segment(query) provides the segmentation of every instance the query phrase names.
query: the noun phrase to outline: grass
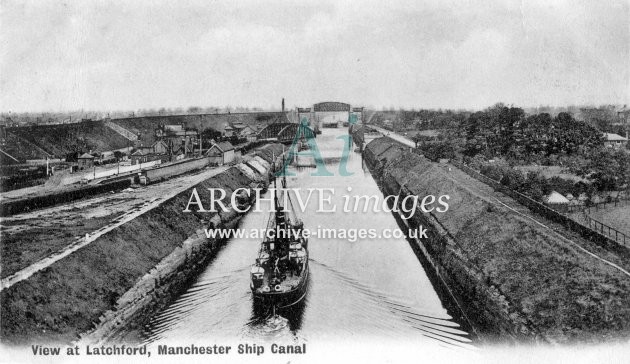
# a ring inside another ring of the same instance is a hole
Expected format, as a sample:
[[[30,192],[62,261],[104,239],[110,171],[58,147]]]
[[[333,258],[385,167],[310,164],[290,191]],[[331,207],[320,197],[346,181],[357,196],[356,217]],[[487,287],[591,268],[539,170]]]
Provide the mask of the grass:
[[[211,216],[201,213],[182,214],[182,209],[189,199],[191,187],[157,207],[103,235],[90,244],[24,280],[0,292],[0,341],[7,344],[21,344],[45,342],[66,343],[76,339],[79,333],[88,330],[101,314],[113,308],[118,297],[125,293],[134,283],[197,229],[203,226],[203,221]],[[8,263],[16,266],[19,260],[24,264],[24,259],[19,253],[28,245],[35,254],[47,254],[47,249],[53,247],[46,238],[46,232],[30,230],[26,233],[39,237],[36,243],[29,242],[30,235],[14,236],[12,243],[7,243],[3,235],[3,274]],[[251,180],[236,168],[231,168],[196,185],[202,200],[207,201],[210,197],[209,187],[222,188],[231,191],[240,186],[248,186]],[[60,226],[58,233],[72,235],[68,230],[68,226]],[[88,225],[90,220],[85,220],[83,228]]]
[[[540,173],[543,176],[548,179],[554,177],[558,177],[576,182],[582,181],[583,182],[588,182],[587,180],[574,174],[567,172],[564,167],[560,166],[543,166],[533,165],[531,166],[519,166],[515,168],[519,170],[526,174],[531,171]]]
[[[121,213],[117,213],[108,216],[93,218],[80,221],[69,221],[52,226],[48,226],[35,219],[19,222],[20,225],[31,226],[14,233],[8,233],[2,230],[2,238],[0,242],[0,253],[2,257],[2,266],[1,277],[4,278],[54,253],[61,251],[73,242],[76,238],[92,232],[105,225]],[[11,222],[4,221],[2,225],[11,226]]]
[[[597,210],[593,208],[590,209],[590,216],[595,219],[629,236],[630,236],[630,203],[626,202],[624,206],[619,206],[615,207],[607,204],[607,207]]]
[[[506,298],[512,307],[523,315],[544,336],[558,342],[592,342],[611,340],[627,336],[630,331],[630,307],[626,304],[630,298],[630,283],[627,276],[578,249],[551,230],[511,211],[496,202],[498,196],[481,182],[470,179],[463,180],[455,178],[456,170],[448,171],[416,155],[406,153],[388,165],[388,181],[394,179],[406,186],[412,193],[420,196],[433,195],[450,195],[449,211],[433,215],[455,240],[457,249],[434,245],[436,252],[461,249],[466,258],[466,263],[480,274],[474,281],[496,287]],[[385,149],[386,140],[368,144],[368,149]],[[475,287],[465,283],[470,295],[474,297]],[[448,272],[455,277],[462,275],[460,271]],[[557,166],[555,173],[561,172]],[[547,173],[553,173],[553,168]]]

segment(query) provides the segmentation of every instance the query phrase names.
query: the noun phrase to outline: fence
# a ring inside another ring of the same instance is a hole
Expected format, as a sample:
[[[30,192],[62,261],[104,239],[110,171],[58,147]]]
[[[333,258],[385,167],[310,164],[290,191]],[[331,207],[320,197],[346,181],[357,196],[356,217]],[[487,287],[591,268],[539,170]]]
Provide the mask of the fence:
[[[608,237],[623,245],[628,246],[630,243],[630,237],[621,232],[609,226],[598,221],[587,215],[584,216],[584,217],[588,224],[588,227],[594,230],[599,232],[601,234],[607,234]]]
[[[593,208],[596,212],[600,209],[604,209],[610,206],[618,207],[619,206],[626,206],[630,204],[630,199],[625,196],[621,196],[616,198],[609,201],[595,202],[590,201],[587,205],[584,201],[579,204],[560,204],[554,206],[556,210],[560,212],[573,213],[586,211],[590,214]]]
[[[605,208],[608,206],[606,205],[611,205],[615,207],[622,206],[626,206],[630,204],[630,200],[626,197],[622,197],[611,201],[600,202],[596,203],[593,203],[584,209],[587,209],[589,214],[591,213],[591,208],[594,208],[596,212],[597,211],[601,208]]]
[[[531,210],[578,233],[582,236],[596,243],[605,247],[614,249],[621,247],[627,251],[630,247],[630,237],[608,226],[594,220],[592,223],[595,229],[584,225],[537,201],[529,197],[511,189],[471,168],[453,159],[451,163],[469,175],[489,185],[495,189],[513,198]],[[603,231],[610,231],[612,235],[606,235]],[[596,224],[602,225],[599,232]]]

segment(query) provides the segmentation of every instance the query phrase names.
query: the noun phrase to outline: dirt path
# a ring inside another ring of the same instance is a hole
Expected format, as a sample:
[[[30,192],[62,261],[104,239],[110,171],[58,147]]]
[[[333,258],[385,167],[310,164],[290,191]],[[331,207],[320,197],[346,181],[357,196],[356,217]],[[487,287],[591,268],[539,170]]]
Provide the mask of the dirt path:
[[[387,130],[373,125],[370,125],[371,128],[375,129],[384,135],[401,143],[410,147],[416,148],[415,147],[415,143],[409,139],[403,136],[392,131]]]

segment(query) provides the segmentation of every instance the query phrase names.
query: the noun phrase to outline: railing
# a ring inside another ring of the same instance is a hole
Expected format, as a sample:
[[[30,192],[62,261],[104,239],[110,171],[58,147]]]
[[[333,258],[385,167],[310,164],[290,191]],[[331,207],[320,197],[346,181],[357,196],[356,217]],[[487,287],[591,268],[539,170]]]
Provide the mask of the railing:
[[[498,191],[502,192],[516,200],[534,212],[540,214],[553,221],[561,224],[567,228],[578,233],[588,239],[606,247],[613,247],[618,246],[626,249],[630,249],[630,237],[623,233],[613,228],[603,224],[589,217],[593,221],[587,226],[565,215],[519,192],[513,190],[503,185],[498,181],[494,180],[467,166],[452,159],[451,163],[472,177],[477,179],[489,185]],[[608,235],[603,232],[611,232]]]
[[[596,212],[597,211],[601,208],[606,208],[608,204],[609,205],[613,205],[615,207],[622,206],[626,206],[630,203],[630,199],[626,197],[621,197],[611,201],[607,201],[595,203],[592,203],[587,207],[584,208],[587,209],[589,214],[591,213],[591,208],[594,208]],[[599,206],[604,206],[602,207]]]
[[[630,242],[630,237],[623,233],[607,225],[602,223],[595,219],[585,214],[584,217],[588,224],[588,227],[593,230],[597,231],[601,234],[605,234],[611,239],[615,240],[616,242],[627,246]]]

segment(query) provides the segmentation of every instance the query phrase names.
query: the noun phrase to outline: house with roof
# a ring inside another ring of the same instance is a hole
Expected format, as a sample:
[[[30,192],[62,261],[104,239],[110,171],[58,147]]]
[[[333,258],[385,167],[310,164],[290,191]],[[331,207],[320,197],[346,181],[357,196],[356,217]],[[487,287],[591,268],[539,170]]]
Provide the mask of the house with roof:
[[[153,157],[152,148],[148,147],[139,147],[131,154],[130,158],[131,160],[131,164],[134,165],[138,164],[145,163],[152,160]]]
[[[627,143],[628,143],[628,138],[626,138],[617,134],[611,133],[604,133],[605,140],[604,143],[605,146],[611,148],[625,148]]]
[[[88,169],[93,167],[94,165],[94,160],[96,158],[92,155],[88,153],[84,153],[77,158],[78,166],[79,170]]]
[[[167,145],[176,145],[183,144],[190,145],[197,144],[199,137],[199,133],[196,129],[190,128],[185,128],[183,124],[173,124],[171,125],[163,125],[158,127],[155,131],[156,139],[165,141]]]
[[[247,126],[247,124],[240,122],[235,122],[231,124],[231,127],[236,131],[234,132],[238,133]]]
[[[230,163],[235,160],[235,149],[230,142],[225,141],[223,142],[214,143],[204,154],[210,159],[209,163],[217,165],[222,165]]]
[[[168,154],[170,150],[169,146],[166,142],[162,140],[158,140],[151,146],[153,154]]]
[[[224,126],[223,135],[224,137],[228,137],[228,138],[236,135],[236,130],[230,125],[228,124]]]
[[[162,140],[158,140],[153,144],[149,147],[138,147],[135,152],[131,154],[131,164],[134,165],[148,162],[156,160],[160,160],[163,162],[170,161],[170,147],[166,142]]]
[[[618,121],[617,125],[630,125],[630,108],[628,108],[625,104],[624,107],[618,110],[617,111]]]
[[[254,141],[258,138],[257,137],[258,130],[252,126],[246,125],[244,127],[239,130],[238,135],[239,139],[247,139],[247,141]]]

